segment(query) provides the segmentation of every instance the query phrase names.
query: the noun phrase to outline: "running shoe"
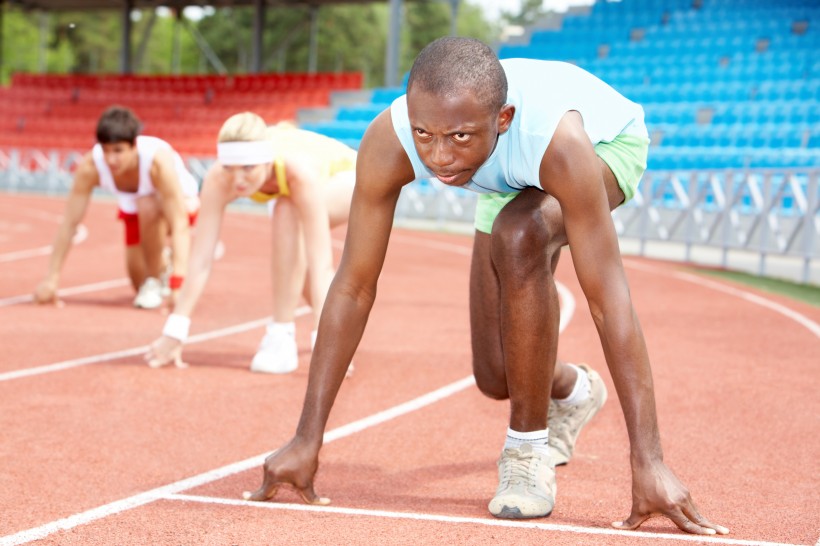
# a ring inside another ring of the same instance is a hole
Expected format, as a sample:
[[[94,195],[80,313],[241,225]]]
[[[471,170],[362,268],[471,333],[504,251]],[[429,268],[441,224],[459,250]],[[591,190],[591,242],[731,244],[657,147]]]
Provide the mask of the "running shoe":
[[[554,466],[549,455],[545,455],[534,451],[531,444],[525,443],[518,448],[505,448],[498,461],[499,485],[494,498],[490,502],[488,506],[490,513],[499,518],[518,519],[550,516],[553,509],[557,487]]]
[[[162,293],[162,284],[158,278],[148,276],[145,280],[139,290],[137,295],[134,300],[133,305],[138,308],[149,309],[154,309],[160,307],[164,300]]]
[[[278,324],[268,324],[266,334],[262,340],[250,366],[251,371],[263,373],[283,374],[293,372],[298,366],[298,352],[293,330],[284,329]]]
[[[564,465],[568,463],[574,452],[576,442],[581,430],[600,410],[606,401],[607,397],[607,391],[601,376],[584,363],[577,366],[588,374],[590,385],[590,396],[582,403],[575,405],[569,405],[559,404],[552,400],[550,401],[548,422],[549,430],[549,442],[552,453],[552,458],[556,466]]]

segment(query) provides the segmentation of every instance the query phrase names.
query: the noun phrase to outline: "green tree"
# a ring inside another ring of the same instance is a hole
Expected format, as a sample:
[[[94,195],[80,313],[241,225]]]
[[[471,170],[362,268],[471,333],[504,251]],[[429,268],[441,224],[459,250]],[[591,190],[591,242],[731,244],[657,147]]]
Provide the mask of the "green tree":
[[[522,0],[518,13],[501,9],[501,18],[507,23],[512,25],[527,26],[531,25],[550,11],[543,8],[543,0]]]
[[[451,5],[449,0],[431,1],[407,2],[405,6],[405,30],[403,34],[401,68],[404,72],[409,71],[415,58],[424,46],[436,39],[451,34]],[[476,6],[462,0],[458,9],[458,18],[456,22],[456,29],[459,36],[476,38],[491,44],[494,37],[494,28],[484,17],[483,12]]]
[[[121,60],[120,49],[122,31],[121,13],[115,9],[86,12],[24,13],[18,8],[6,6],[5,10],[3,43],[4,61],[0,78],[6,81],[12,72],[92,73],[119,73]],[[135,10],[132,14],[132,70],[136,73],[213,73],[216,69],[197,44],[191,32],[198,32],[229,73],[246,73],[252,69],[253,7],[232,7],[214,10],[197,21],[185,20],[177,21],[171,11]],[[318,9],[318,23],[316,69],[321,72],[360,71],[365,75],[365,86],[383,86],[389,14],[389,6],[385,1],[362,4],[323,6]],[[307,72],[310,66],[310,9],[305,7],[268,7],[264,23],[264,41],[262,55],[262,71]],[[447,0],[405,0],[400,52],[400,70],[407,71],[421,48],[434,39],[451,32],[451,3]],[[457,31],[460,35],[475,37],[491,43],[497,33],[494,24],[487,22],[479,8],[467,1],[462,0],[458,12]],[[173,54],[178,43],[178,58]]]

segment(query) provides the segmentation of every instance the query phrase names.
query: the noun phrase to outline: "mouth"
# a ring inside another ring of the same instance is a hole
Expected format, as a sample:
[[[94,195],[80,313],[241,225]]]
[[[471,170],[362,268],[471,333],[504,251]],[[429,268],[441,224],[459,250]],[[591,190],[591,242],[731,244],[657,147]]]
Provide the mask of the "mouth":
[[[449,174],[443,173],[436,173],[436,178],[443,183],[447,185],[453,185],[457,179],[459,179],[462,173]]]

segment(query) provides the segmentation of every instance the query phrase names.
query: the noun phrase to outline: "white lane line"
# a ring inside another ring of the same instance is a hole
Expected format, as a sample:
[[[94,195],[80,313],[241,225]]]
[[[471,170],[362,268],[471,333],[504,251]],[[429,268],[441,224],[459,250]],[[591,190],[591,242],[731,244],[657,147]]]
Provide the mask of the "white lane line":
[[[228,465],[120,500],[77,514],[33,528],[0,538],[0,546],[9,546],[22,544],[43,538],[61,530],[67,530],[131,509],[138,507],[179,492],[197,487],[262,465],[268,452],[239,462]],[[420,409],[463,390],[473,384],[473,378],[470,376],[410,401],[330,431],[326,433],[324,443],[328,443],[396,418],[400,416]]]
[[[228,465],[164,486],[145,492],[27,530],[0,538],[0,546],[7,546],[22,544],[43,538],[58,531],[71,529],[169,496],[179,492],[197,487],[261,465],[268,452],[239,462]],[[473,385],[475,380],[471,375],[412,400],[324,433],[325,444],[351,435],[415,411],[451,396]],[[575,307],[571,294],[563,286],[562,297],[568,297],[570,301],[565,304],[569,311],[564,312],[562,307],[560,330],[564,329],[571,319],[572,311]],[[198,336],[192,336],[192,340]]]
[[[53,248],[50,244],[46,246],[12,252],[4,253],[0,254],[0,263],[15,261],[50,254]],[[88,236],[88,230],[84,225],[80,224],[72,240],[73,245],[80,244],[86,240]]]
[[[150,348],[147,344],[137,347],[96,355],[30,368],[0,373],[0,382],[65,370],[87,365],[143,354]],[[265,325],[270,321],[269,317],[190,336],[184,345],[194,344],[251,330]],[[295,316],[301,316],[311,311],[310,307],[304,306],[296,309]]]
[[[40,539],[59,531],[68,529],[164,498],[171,499],[176,498],[175,493],[196,487],[247,470],[263,463],[267,453],[158,488],[38,527],[0,538],[0,546],[21,544]],[[756,546],[797,546],[784,543],[739,540],[727,538],[640,532],[598,528],[589,528],[536,523],[510,522],[505,520],[475,519],[420,514],[413,517],[420,519],[438,521],[479,523],[487,525],[528,527],[589,534],[609,534],[649,538],[660,538],[689,541]],[[233,501],[208,498],[207,502],[228,504],[247,505],[296,510],[315,509],[365,515],[394,514],[382,511],[366,511],[351,509],[268,503],[256,503],[240,500]],[[381,413],[390,416],[380,420],[377,414],[326,433],[325,443],[365,429],[400,415],[394,407]],[[473,383],[473,377],[469,376],[450,385],[419,398],[428,400],[428,404],[467,388]],[[557,283],[562,298],[560,331],[564,329],[574,311],[575,305],[571,294],[564,286]],[[743,297],[747,294],[752,297],[749,301],[761,300],[776,307],[783,307],[755,295],[714,283],[717,289]],[[657,272],[661,271],[655,268],[629,263],[631,267]],[[454,245],[446,245],[454,247],[451,251],[468,254],[468,249]],[[695,277],[689,281],[707,285],[699,278]],[[449,392],[444,396],[436,398],[435,393],[440,391]],[[178,496],[179,499],[191,500],[196,497]],[[402,513],[395,513],[392,517],[408,517]],[[413,401],[401,405],[413,408]],[[565,308],[573,309],[565,314]],[[820,546],[820,540],[814,546]]]
[[[628,267],[653,273],[669,276],[731,295],[772,310],[796,322],[807,329],[820,339],[820,325],[804,315],[781,304],[755,294],[695,275],[678,271],[671,272],[666,269],[625,260],[624,264]]]
[[[68,288],[58,289],[57,296],[61,297],[105,290],[130,285],[130,280],[125,277],[120,279],[109,280]],[[14,305],[22,303],[29,303],[33,302],[33,294],[26,294],[0,299],[0,308]]]
[[[56,532],[71,529],[154,501],[185,490],[194,488],[261,465],[268,453],[254,457],[213,470],[164,486],[151,490],[33,528],[0,538],[0,546],[7,546],[22,544],[43,538]],[[324,436],[324,443],[328,443],[420,409],[461,391],[474,384],[474,379],[471,375],[410,401],[327,432]],[[559,284],[559,292],[562,298],[559,332],[563,330],[571,319],[575,308],[574,299],[567,288]],[[138,349],[146,350],[147,346],[131,349],[129,354],[139,354]],[[201,341],[196,336],[192,336],[188,342]],[[117,354],[116,358],[122,358],[124,351],[110,354]],[[233,330],[244,327],[240,325]],[[309,308],[302,307],[298,311]],[[228,328],[220,331],[232,330]]]
[[[600,527],[589,527],[528,521],[454,516],[407,512],[394,512],[390,511],[301,504],[261,502],[183,494],[168,494],[162,500],[249,507],[279,510],[372,517],[379,518],[442,522],[446,523],[465,524],[524,529],[535,529],[547,531],[592,535],[609,535],[639,539],[660,540],[676,540],[702,543],[753,546],[800,546],[795,544],[698,535],[622,530]]]

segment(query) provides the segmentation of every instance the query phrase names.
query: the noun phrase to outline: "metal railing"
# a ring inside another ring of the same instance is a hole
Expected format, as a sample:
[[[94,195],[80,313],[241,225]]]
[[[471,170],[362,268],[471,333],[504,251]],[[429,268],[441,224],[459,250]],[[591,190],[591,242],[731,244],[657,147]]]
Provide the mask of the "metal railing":
[[[820,259],[820,169],[761,169],[681,172],[649,172],[644,175],[639,192],[631,202],[612,213],[619,236],[640,240],[640,254],[644,254],[648,241],[669,241],[684,245],[684,259],[689,262],[693,247],[706,246],[721,250],[720,266],[729,267],[729,253],[736,250],[756,253],[758,260],[757,274],[766,275],[768,259],[773,256],[788,256],[802,261],[801,282],[810,282],[812,263]]]
[[[648,243],[669,242],[684,246],[683,260],[690,261],[693,249],[706,246],[721,253],[720,266],[731,267],[729,256],[734,250],[753,253],[757,261],[756,273],[766,275],[770,257],[787,257],[799,260],[802,269],[796,277],[802,282],[811,282],[812,268],[820,265],[820,169],[772,169],[740,170],[729,169],[710,171],[661,171],[647,172],[634,199],[612,214],[619,237],[638,241],[638,254],[646,256]],[[0,191],[65,193],[70,189],[72,172],[82,154],[75,152],[12,151],[7,153],[0,151]],[[413,182],[403,190],[396,211],[397,221],[420,220],[440,226],[455,223],[467,228],[472,224],[477,194],[460,189],[447,187],[435,180]],[[201,181],[213,158],[188,158],[188,165],[195,177]]]

